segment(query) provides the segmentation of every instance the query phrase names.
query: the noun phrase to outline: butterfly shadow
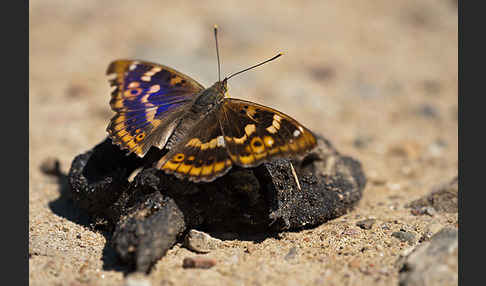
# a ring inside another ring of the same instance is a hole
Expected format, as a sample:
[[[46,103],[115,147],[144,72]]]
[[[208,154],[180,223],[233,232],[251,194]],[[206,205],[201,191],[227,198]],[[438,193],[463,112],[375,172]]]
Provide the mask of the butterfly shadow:
[[[60,196],[56,199],[48,203],[48,205],[52,212],[59,216],[67,219],[79,225],[86,227],[90,227],[90,218],[87,214],[83,213],[80,209],[76,207],[72,198],[71,193],[68,182],[68,175],[60,171],[57,171],[50,175],[56,178],[58,185],[58,189]]]

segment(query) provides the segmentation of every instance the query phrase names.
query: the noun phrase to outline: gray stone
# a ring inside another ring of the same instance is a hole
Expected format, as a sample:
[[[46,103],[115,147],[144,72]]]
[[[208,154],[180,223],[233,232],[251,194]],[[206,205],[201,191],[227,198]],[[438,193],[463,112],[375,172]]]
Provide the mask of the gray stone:
[[[201,253],[208,253],[212,250],[217,249],[223,242],[220,240],[212,237],[206,233],[192,229],[191,229],[186,236],[184,242],[184,246],[189,249],[196,252]]]
[[[361,228],[361,229],[365,229],[367,230],[371,229],[373,225],[376,221],[375,219],[367,219],[360,221],[355,224]]]
[[[291,260],[295,258],[297,254],[297,250],[296,247],[291,247],[289,251],[284,258],[286,260]]]
[[[434,189],[430,194],[426,196],[411,202],[405,206],[407,207],[417,209],[425,207],[433,207],[436,211],[441,212],[453,213],[458,212],[458,177],[456,177],[447,183],[439,186]]]
[[[400,230],[402,231],[394,232],[392,233],[392,237],[394,237],[398,239],[403,242],[408,242],[409,244],[413,244],[415,237],[415,236],[413,233]]]
[[[451,228],[444,228],[438,232],[428,241],[423,243],[407,256],[400,261],[401,267],[399,278],[399,285],[404,286],[432,286],[439,285],[443,286],[452,285],[458,285],[458,233],[457,229]]]

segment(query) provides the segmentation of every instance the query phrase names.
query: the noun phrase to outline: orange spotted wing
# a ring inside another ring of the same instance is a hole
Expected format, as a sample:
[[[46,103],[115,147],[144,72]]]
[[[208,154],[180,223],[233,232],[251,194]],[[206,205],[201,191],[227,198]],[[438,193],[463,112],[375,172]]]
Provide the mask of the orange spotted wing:
[[[230,158],[234,164],[244,167],[253,167],[277,157],[294,157],[303,154],[316,146],[316,140],[313,134],[306,128],[288,115],[271,108],[255,103],[238,99],[225,98],[221,111],[218,115],[218,119],[220,123],[225,140],[225,146]]]
[[[268,107],[244,100],[225,98],[221,104],[200,122],[173,148],[157,163],[157,168],[161,169],[170,174],[174,174],[179,178],[186,178],[194,182],[209,182],[227,173],[234,164],[244,167],[253,167],[277,157],[295,156],[300,155],[316,146],[316,139],[311,132],[289,116]]]

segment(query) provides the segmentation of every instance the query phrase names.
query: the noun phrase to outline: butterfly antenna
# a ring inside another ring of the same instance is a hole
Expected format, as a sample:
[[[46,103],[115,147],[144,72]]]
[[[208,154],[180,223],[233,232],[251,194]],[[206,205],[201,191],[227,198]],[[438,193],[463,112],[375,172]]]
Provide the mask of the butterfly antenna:
[[[218,65],[218,81],[221,81],[220,74],[220,69],[221,69],[219,53],[218,39],[217,34],[218,27],[215,23],[214,28],[214,34],[216,46],[216,50]]]
[[[244,72],[262,65],[266,63],[274,60],[283,55],[285,53],[280,52],[275,56],[267,60],[255,65],[240,71],[232,74],[226,78],[226,80],[230,79],[230,78],[235,76]]]

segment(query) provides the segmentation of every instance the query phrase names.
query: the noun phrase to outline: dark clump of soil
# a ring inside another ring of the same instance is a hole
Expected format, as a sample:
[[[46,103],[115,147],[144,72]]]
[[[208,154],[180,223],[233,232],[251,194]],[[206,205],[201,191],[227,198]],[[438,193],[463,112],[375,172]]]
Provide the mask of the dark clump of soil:
[[[300,160],[279,159],[248,169],[235,167],[226,175],[210,183],[192,183],[180,180],[150,166],[153,158],[161,155],[160,151],[154,151],[143,159],[131,155],[127,156],[107,139],[89,151],[76,157],[73,161],[69,175],[69,182],[74,201],[94,219],[105,222],[105,226],[112,234],[111,243],[121,260],[135,270],[145,272],[177,242],[188,229],[197,228],[212,232],[233,232],[240,233],[259,232],[270,233],[314,227],[346,213],[361,199],[366,180],[360,163],[352,158],[339,154],[327,140],[320,138],[316,149]],[[133,180],[129,180],[131,173],[140,168]]]

